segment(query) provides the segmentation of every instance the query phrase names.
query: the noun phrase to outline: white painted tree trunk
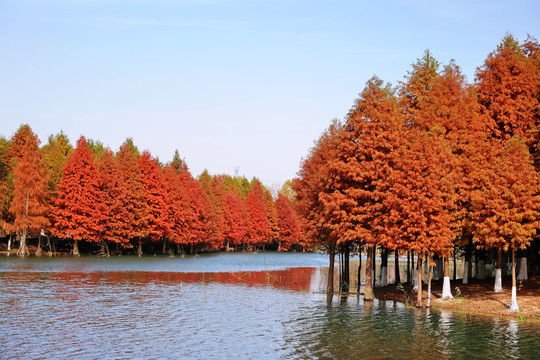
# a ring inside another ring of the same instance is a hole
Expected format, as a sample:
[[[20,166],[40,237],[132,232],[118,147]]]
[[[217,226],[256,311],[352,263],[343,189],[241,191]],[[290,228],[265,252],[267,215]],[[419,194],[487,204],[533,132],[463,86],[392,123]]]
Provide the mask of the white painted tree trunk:
[[[381,274],[382,286],[387,286],[388,284],[388,278],[387,271],[387,267],[383,267],[381,270]]]
[[[527,258],[525,257],[520,257],[520,264],[519,273],[517,277],[517,280],[522,280],[520,281],[528,280],[527,263]]]
[[[494,291],[495,293],[499,293],[503,292],[502,287],[502,269],[496,269],[495,272],[495,280]]]
[[[480,280],[484,280],[485,278],[485,261],[482,259],[480,260],[479,261],[478,277]]]
[[[413,289],[411,290],[415,291],[418,291],[418,271],[413,271],[414,273],[413,285]]]
[[[510,310],[515,312],[519,311],[519,307],[517,303],[517,294],[516,296],[517,290],[515,286],[512,286],[511,305]]]
[[[468,284],[468,271],[469,263],[468,261],[464,261],[464,265],[462,281],[463,284]]]
[[[512,286],[511,303],[510,310],[515,312],[519,311],[519,307],[517,303],[517,299],[516,278],[516,270],[515,249],[512,249],[511,267],[512,273]]]
[[[445,276],[443,279],[443,282],[442,295],[441,299],[445,300],[446,299],[453,299],[453,296],[451,292],[450,278],[449,276]]]
[[[11,251],[11,244],[12,240],[11,237],[9,237],[8,242],[8,246],[7,251]]]

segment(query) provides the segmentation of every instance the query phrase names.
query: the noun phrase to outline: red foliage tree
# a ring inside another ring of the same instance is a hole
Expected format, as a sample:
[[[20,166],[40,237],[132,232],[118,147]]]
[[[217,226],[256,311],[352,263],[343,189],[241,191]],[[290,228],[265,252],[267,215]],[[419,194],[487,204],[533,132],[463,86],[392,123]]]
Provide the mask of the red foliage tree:
[[[122,175],[122,181],[127,190],[126,196],[123,200],[123,205],[127,211],[128,216],[124,219],[130,228],[129,232],[130,238],[137,239],[138,249],[138,255],[142,256],[142,239],[149,235],[149,213],[147,203],[146,194],[144,188],[142,173],[138,161],[139,154],[131,139],[128,139],[120,148],[116,156],[117,163]]]
[[[266,206],[261,183],[256,179],[254,179],[252,188],[248,194],[246,201],[246,206],[248,215],[249,227],[249,233],[250,243],[256,246],[264,245],[267,242],[271,232],[271,226],[266,213]]]
[[[329,164],[334,191],[320,195],[326,210],[326,218],[337,219],[335,228],[341,235],[340,242],[360,240],[368,244],[366,271],[366,284],[364,300],[373,300],[372,278],[371,274],[373,246],[379,244],[391,248],[397,247],[393,225],[395,221],[385,204],[388,189],[392,184],[392,178],[399,162],[400,150],[404,140],[403,122],[393,90],[389,86],[384,87],[382,81],[375,77],[369,81],[357,102],[357,106],[351,111],[338,141],[336,157]]]
[[[524,141],[517,136],[510,139],[501,150],[498,157],[485,170],[484,183],[482,187],[474,191],[472,199],[473,203],[473,215],[476,220],[475,241],[485,247],[512,250],[512,310],[517,311],[515,265],[515,250],[526,248],[540,229],[540,191],[539,176],[534,168],[532,158]]]
[[[302,217],[303,230],[307,239],[312,239],[328,246],[330,254],[327,293],[331,295],[334,291],[334,264],[336,245],[340,235],[338,231],[341,218],[340,212],[329,212],[321,199],[321,195],[333,193],[334,189],[329,173],[328,163],[335,159],[338,145],[344,128],[342,124],[335,119],[319,138],[311,149],[307,158],[303,160],[297,178],[293,179],[293,189],[296,193],[296,206]]]
[[[179,171],[188,171],[181,168],[175,169],[171,164],[163,169],[163,176],[167,190],[167,196],[169,200],[169,208],[168,221],[170,228],[170,240],[179,247],[188,245],[192,240],[190,232],[191,224],[196,221],[196,215],[195,211],[192,207],[190,197],[179,176]]]
[[[26,243],[26,236],[30,233],[35,233],[49,224],[49,221],[46,216],[49,208],[47,200],[48,188],[47,189],[48,176],[42,156],[41,152],[38,146],[39,142],[36,136],[28,126],[28,131],[16,133],[22,137],[14,137],[23,144],[12,158],[15,165],[13,168],[13,199],[9,210],[14,214],[14,229],[20,236],[20,246],[18,254],[23,256],[28,254]]]
[[[507,140],[516,135],[526,140],[529,148],[538,132],[539,91],[540,93],[538,66],[534,60],[534,55],[528,58],[527,53],[531,53],[529,49],[534,49],[534,42],[529,42],[524,50],[513,36],[507,34],[494,52],[490,53],[482,66],[478,68],[476,75],[478,91],[478,99],[484,112],[491,121],[492,130],[495,137]]]
[[[298,243],[300,239],[300,231],[296,215],[291,202],[288,197],[284,196],[280,191],[276,200],[276,206],[279,228],[279,240],[280,242],[278,250],[287,250],[294,244]]]
[[[169,200],[167,196],[167,189],[163,179],[161,169],[156,159],[153,158],[148,151],[144,151],[139,159],[139,166],[141,170],[148,214],[147,237],[153,241],[157,241],[163,238],[163,253],[166,253],[166,242],[165,238],[169,236],[170,229],[170,225],[168,221],[169,213]]]
[[[78,240],[85,240],[91,242],[100,242],[105,228],[105,216],[107,211],[100,185],[100,177],[94,160],[94,156],[89,149],[85,138],[81,136],[77,142],[77,146],[64,168],[63,179],[59,182],[57,194],[54,200],[53,227],[53,234],[61,238],[70,238],[74,240],[73,254],[78,256]]]
[[[243,201],[238,194],[226,193],[226,202],[227,210],[225,214],[226,230],[225,237],[227,251],[230,244],[236,247],[246,242],[248,233],[247,212]]]
[[[105,224],[106,228],[103,235],[104,239],[127,248],[131,248],[130,240],[131,236],[131,225],[127,221],[130,217],[129,211],[126,205],[130,196],[129,191],[124,182],[124,177],[118,165],[113,153],[110,149],[106,149],[98,163],[98,167],[101,179],[103,200],[107,207],[107,220]]]

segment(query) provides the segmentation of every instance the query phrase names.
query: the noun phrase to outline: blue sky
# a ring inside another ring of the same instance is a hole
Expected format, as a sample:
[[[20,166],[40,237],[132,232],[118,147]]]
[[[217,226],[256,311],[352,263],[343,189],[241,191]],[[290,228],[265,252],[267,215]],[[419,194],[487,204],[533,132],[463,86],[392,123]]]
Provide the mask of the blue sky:
[[[141,150],[148,149],[163,162],[171,159],[177,148],[195,176],[206,168],[212,173],[234,174],[235,169],[249,178],[257,176],[266,184],[281,183],[295,176],[302,158],[334,117],[343,119],[372,74],[396,85],[428,47],[442,64],[454,58],[472,83],[475,71],[508,31],[522,41],[530,34],[540,38],[540,1],[367,1],[149,0],[0,0],[0,135],[10,137],[22,123],[28,123],[45,143],[48,135],[64,130],[73,144],[81,134],[101,142],[115,150],[129,136]]]

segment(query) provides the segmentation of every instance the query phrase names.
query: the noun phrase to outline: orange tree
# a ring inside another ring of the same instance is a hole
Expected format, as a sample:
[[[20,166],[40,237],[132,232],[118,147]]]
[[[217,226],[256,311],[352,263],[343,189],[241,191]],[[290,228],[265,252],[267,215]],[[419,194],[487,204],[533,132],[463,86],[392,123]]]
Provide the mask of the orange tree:
[[[373,247],[379,244],[392,249],[397,246],[391,232],[392,216],[387,210],[385,203],[388,189],[392,183],[392,178],[399,159],[399,148],[403,142],[403,132],[404,124],[393,89],[384,85],[380,79],[374,77],[368,81],[355,107],[351,111],[337,142],[337,150],[336,155],[329,164],[329,173],[332,183],[332,191],[320,195],[325,211],[325,216],[337,219],[333,229],[341,235],[338,242],[361,241],[368,245],[367,256],[364,300],[373,300],[372,261]]]
[[[141,170],[144,189],[148,214],[148,230],[147,237],[151,240],[155,242],[163,239],[163,248],[162,253],[166,253],[166,239],[169,235],[170,229],[170,225],[168,221],[169,211],[169,200],[167,194],[167,190],[165,182],[163,178],[161,169],[156,159],[154,159],[148,151],[144,151],[141,155],[138,161]]]
[[[142,257],[142,241],[149,233],[149,213],[144,186],[142,173],[138,161],[140,154],[131,139],[127,139],[121,146],[116,155],[117,165],[121,175],[122,186],[126,187],[125,197],[122,200],[124,208],[126,209],[124,221],[127,225],[129,230],[128,233],[129,238],[137,240],[138,250],[138,255]]]
[[[531,153],[537,152],[538,158],[538,145],[540,122],[539,102],[540,90],[540,72],[538,50],[539,46],[535,39],[530,38],[522,47],[512,35],[507,34],[502,40],[495,51],[489,54],[483,65],[477,69],[476,77],[478,92],[478,99],[483,113],[489,121],[492,138],[507,141],[514,136],[518,136],[524,140]],[[500,273],[502,254],[500,246],[497,250],[497,274]],[[495,287],[496,292],[502,291],[500,276],[496,276]]]
[[[112,151],[107,148],[97,163],[101,181],[103,201],[106,205],[107,209],[104,235],[103,236],[105,240],[126,248],[131,248],[130,240],[131,234],[131,225],[125,220],[130,218],[129,210],[125,205],[130,197],[129,190],[124,181],[124,176],[120,169]]]
[[[311,149],[308,157],[303,160],[297,178],[293,179],[293,189],[296,193],[296,208],[303,218],[303,225],[306,238],[315,240],[327,246],[330,254],[327,293],[331,295],[334,291],[334,263],[336,247],[339,236],[339,225],[342,217],[338,209],[335,213],[329,212],[320,196],[333,192],[333,183],[329,175],[328,163],[335,159],[339,136],[343,129],[343,125],[335,119],[319,138]]]
[[[278,250],[289,250],[291,246],[299,241],[300,235],[297,218],[290,199],[280,192],[275,202],[276,206],[279,228],[279,243]]]
[[[516,136],[505,143],[498,156],[484,171],[484,183],[482,188],[476,190],[473,194],[473,215],[475,219],[475,241],[485,247],[512,250],[512,302],[511,309],[517,312],[515,265],[515,250],[524,249],[528,246],[540,227],[540,194],[539,177],[534,168],[532,159],[525,141]]]
[[[20,236],[20,246],[17,254],[24,256],[28,253],[26,242],[26,238],[28,234],[38,232],[50,223],[46,216],[49,210],[49,205],[47,201],[48,191],[48,176],[42,156],[42,154],[38,146],[39,140],[29,127],[24,127],[23,131],[18,131],[14,137],[16,147],[11,148],[17,152],[12,153],[13,175],[13,199],[10,206],[10,211],[14,216],[14,221],[13,225],[14,229]]]
[[[268,241],[269,237],[271,234],[271,225],[267,215],[267,211],[262,186],[259,180],[255,179],[254,178],[252,188],[249,192],[246,199],[246,207],[248,215],[249,231],[249,235],[250,243],[255,246],[264,246]]]
[[[106,209],[100,185],[100,177],[92,154],[85,139],[82,135],[77,142],[77,146],[64,167],[64,174],[58,185],[58,191],[54,199],[53,220],[53,234],[59,238],[74,239],[73,255],[78,255],[78,240],[85,240],[91,242],[100,242],[105,229]]]

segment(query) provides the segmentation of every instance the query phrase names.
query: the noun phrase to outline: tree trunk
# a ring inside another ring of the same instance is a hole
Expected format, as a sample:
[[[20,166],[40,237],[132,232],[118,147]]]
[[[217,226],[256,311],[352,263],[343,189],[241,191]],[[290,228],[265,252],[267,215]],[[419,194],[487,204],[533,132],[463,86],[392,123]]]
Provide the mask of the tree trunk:
[[[226,240],[226,252],[229,252],[230,251],[229,244],[229,240]],[[279,249],[278,250],[279,252]]]
[[[387,284],[387,278],[388,258],[388,249],[382,248],[381,255],[382,256],[381,263],[381,269],[380,278],[381,276],[380,285],[382,286],[386,286]]]
[[[463,271],[462,282],[464,284],[468,284],[468,280],[470,272],[471,252],[471,248],[470,244],[467,244],[466,247],[465,254],[465,258]]]
[[[108,245],[106,241],[107,240],[102,239],[101,242],[102,249],[103,255],[107,256],[105,257],[110,257],[110,254]]]
[[[50,236],[48,234],[47,237],[47,242],[48,252],[48,256],[52,256],[53,252],[52,254],[52,245],[50,240]]]
[[[361,278],[362,260],[362,246],[363,245],[359,244],[359,261],[357,279],[357,290],[358,294],[360,294],[361,286]]]
[[[478,275],[478,279],[480,280],[484,280],[485,278],[485,251],[481,251],[479,255]]]
[[[17,255],[21,256],[25,256],[30,254],[29,253],[26,243],[27,228],[23,228],[22,233],[20,239],[20,245],[18,250]]]
[[[80,256],[80,254],[78,248],[78,240],[74,240],[73,249],[73,251],[72,252],[74,256]]]
[[[350,265],[349,267],[350,261],[350,245],[347,241],[344,245],[344,256],[343,273],[342,280],[343,284],[342,289],[343,292],[349,292],[350,286]]]
[[[365,280],[364,301],[373,301],[374,297],[373,286],[373,259],[374,247],[368,244],[367,249],[366,271]]]
[[[433,267],[431,264],[431,255],[429,255],[427,260],[428,266],[428,286],[427,301],[427,305],[428,309],[430,307],[431,291],[431,284],[433,271]]]
[[[418,281],[417,300],[417,307],[421,307],[423,306],[422,295],[422,270],[423,272],[422,265],[422,256],[419,252],[418,257],[418,262],[417,260],[418,267],[417,271],[418,277]]]
[[[35,254],[37,256],[41,256],[42,254],[42,248],[41,244],[42,234],[41,231],[38,237],[38,243],[37,248]]]
[[[495,274],[495,279],[494,292],[497,293],[503,292],[502,287],[502,248],[498,248],[497,251],[497,258]]]
[[[341,247],[338,247],[338,260],[339,258],[338,265],[338,291],[341,292],[342,290],[343,282],[342,284],[343,274],[343,253]]]
[[[510,310],[515,312],[519,311],[519,307],[517,303],[517,296],[516,275],[516,271],[515,267],[516,263],[515,258],[516,260],[515,253],[515,249],[512,249],[512,288],[511,301],[511,305]]]
[[[410,252],[411,251],[407,250],[407,283],[411,283],[410,263]]]
[[[453,255],[453,279],[454,281],[457,280],[457,270],[456,253],[456,248],[454,248]]]
[[[163,255],[167,254],[167,240],[164,236],[163,241],[162,253]]]
[[[400,273],[399,260],[399,252],[396,248],[395,253],[395,267],[394,272],[395,284],[397,285],[401,283]]]
[[[413,277],[413,291],[418,291],[418,272],[420,271],[418,265],[418,261],[415,269],[414,261],[413,261],[412,265]],[[412,252],[411,257],[414,260],[414,252]]]
[[[448,257],[444,257],[443,263],[444,262],[443,268],[444,272],[443,282],[442,295],[441,299],[445,300],[446,299],[453,299],[453,297],[451,292],[450,275],[449,277],[450,272],[449,267],[449,261]]]
[[[7,250],[8,252],[11,251],[12,237],[12,235],[10,235],[8,241],[8,246]]]
[[[142,257],[143,253],[142,247],[142,243],[141,239],[138,239],[138,249],[137,251],[138,257]]]
[[[372,283],[373,289],[376,285],[376,257],[377,245],[375,245],[373,246],[372,259]]]
[[[335,256],[336,244],[333,240],[330,243],[329,253],[330,251],[329,266],[328,276],[327,287],[327,294],[333,294],[334,292],[334,278]]]

